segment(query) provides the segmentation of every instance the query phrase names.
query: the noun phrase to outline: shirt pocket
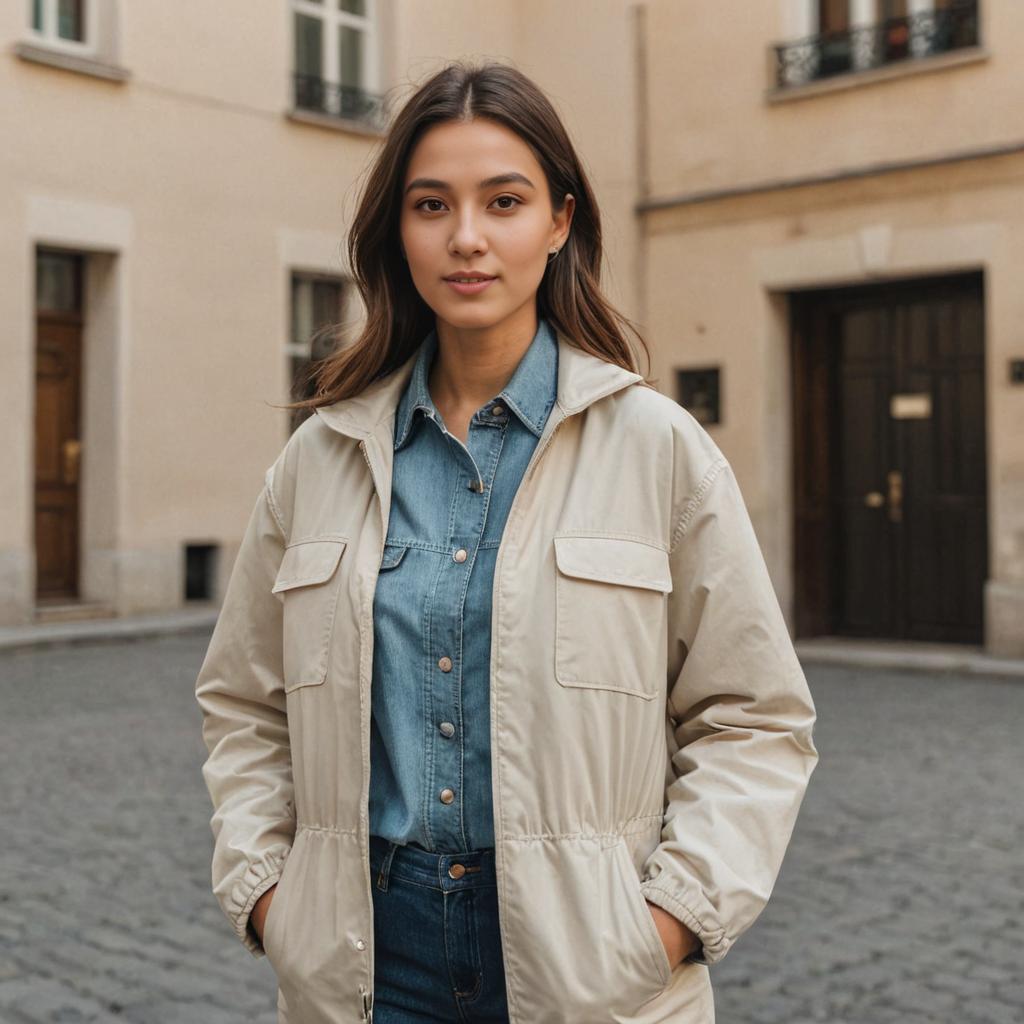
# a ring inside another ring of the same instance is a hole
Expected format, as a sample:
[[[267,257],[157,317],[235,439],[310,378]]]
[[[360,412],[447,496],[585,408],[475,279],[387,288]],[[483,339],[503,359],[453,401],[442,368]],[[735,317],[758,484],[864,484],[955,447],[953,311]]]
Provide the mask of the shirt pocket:
[[[309,538],[287,546],[272,589],[273,593],[283,595],[283,660],[284,688],[286,693],[303,686],[322,684],[326,678],[330,644],[342,576],[337,569],[347,542],[346,538]]]
[[[408,544],[394,543],[389,542],[385,544],[379,568],[379,572],[386,572],[391,570],[397,568],[408,548]]]
[[[562,686],[618,691],[651,700],[663,691],[667,651],[667,596],[673,588],[668,552],[654,545],[624,537],[565,535],[554,537],[556,576],[555,676]]]

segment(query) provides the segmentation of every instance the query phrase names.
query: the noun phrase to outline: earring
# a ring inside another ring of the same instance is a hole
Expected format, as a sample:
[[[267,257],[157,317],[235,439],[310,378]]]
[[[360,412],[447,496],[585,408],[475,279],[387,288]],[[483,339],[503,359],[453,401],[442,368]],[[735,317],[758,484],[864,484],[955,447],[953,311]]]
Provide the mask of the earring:
[[[553,260],[561,250],[556,247],[549,250],[549,257],[547,261],[549,263],[553,262]]]

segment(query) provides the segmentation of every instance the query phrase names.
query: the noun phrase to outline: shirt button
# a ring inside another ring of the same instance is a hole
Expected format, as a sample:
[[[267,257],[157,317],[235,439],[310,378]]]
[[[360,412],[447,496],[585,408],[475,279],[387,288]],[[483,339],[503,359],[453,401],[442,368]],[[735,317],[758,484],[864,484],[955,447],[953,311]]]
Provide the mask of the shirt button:
[[[366,942],[360,938],[355,943],[356,948],[363,951],[366,947]]]
[[[492,407],[490,411],[492,415],[497,416],[503,415],[505,411],[504,407],[499,404],[497,404]]]
[[[446,737],[450,737],[454,735],[455,731],[455,726],[451,723],[446,721],[439,724],[440,733]]]
[[[445,804],[450,804],[454,801],[455,797],[454,791],[449,788],[444,788],[439,795],[440,801]]]
[[[438,667],[444,672],[450,672],[453,665],[451,658],[447,656],[442,656],[438,662]]]
[[[453,557],[455,561],[461,563],[465,561],[468,555],[466,549],[461,548],[456,550]]]

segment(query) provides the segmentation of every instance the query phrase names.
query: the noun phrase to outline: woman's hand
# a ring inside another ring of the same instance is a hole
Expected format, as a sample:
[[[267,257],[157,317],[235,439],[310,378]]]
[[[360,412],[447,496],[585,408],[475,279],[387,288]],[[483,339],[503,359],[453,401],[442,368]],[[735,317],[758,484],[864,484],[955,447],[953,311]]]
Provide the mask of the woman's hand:
[[[254,929],[262,943],[264,923],[271,904],[276,887],[276,884],[260,896],[253,908],[251,912],[250,919]]]
[[[700,947],[700,941],[689,928],[660,906],[647,901],[668,958],[673,968],[679,964],[682,960]]]

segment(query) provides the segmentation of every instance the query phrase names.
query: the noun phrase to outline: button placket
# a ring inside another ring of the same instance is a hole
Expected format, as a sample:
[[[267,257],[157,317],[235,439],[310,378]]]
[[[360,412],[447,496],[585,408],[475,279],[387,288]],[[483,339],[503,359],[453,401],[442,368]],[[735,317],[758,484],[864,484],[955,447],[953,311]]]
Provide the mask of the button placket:
[[[438,745],[431,758],[436,814],[428,813],[428,835],[438,847],[466,842],[462,807],[463,767],[465,762],[464,733],[455,727],[461,720],[463,700],[463,665],[453,671],[463,644],[464,608],[476,553],[486,528],[490,480],[478,475],[466,485],[472,496],[463,490],[455,493],[452,511],[450,561],[434,591],[436,604],[430,615],[440,627],[435,635],[435,692],[432,698]],[[470,424],[469,447],[459,443],[471,461],[474,473],[478,468],[492,474],[505,433],[506,417],[503,406],[498,416],[492,414],[493,404],[483,408]],[[477,505],[477,495],[485,495],[485,505]]]

